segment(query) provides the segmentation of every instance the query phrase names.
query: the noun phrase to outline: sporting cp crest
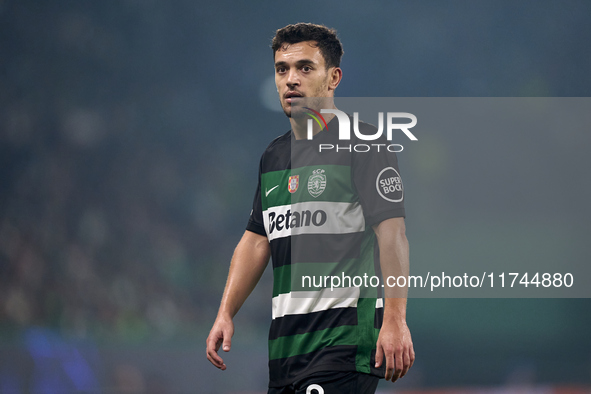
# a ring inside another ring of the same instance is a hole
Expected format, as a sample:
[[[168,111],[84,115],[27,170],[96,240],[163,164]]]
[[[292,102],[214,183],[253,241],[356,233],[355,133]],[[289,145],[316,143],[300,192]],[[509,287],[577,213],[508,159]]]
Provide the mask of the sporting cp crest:
[[[325,170],[321,169],[313,170],[313,174],[308,178],[308,191],[312,197],[316,198],[322,194],[326,187],[326,175],[324,175]]]
[[[294,193],[297,191],[299,184],[299,175],[294,175],[296,176],[290,176],[288,180],[288,190],[290,193]]]

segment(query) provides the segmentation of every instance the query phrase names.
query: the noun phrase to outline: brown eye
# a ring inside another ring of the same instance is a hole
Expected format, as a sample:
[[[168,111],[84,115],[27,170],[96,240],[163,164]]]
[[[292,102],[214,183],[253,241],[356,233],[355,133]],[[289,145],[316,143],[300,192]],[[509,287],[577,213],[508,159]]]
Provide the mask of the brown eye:
[[[307,66],[305,66],[301,69],[305,72],[308,72],[312,70],[311,67]]]

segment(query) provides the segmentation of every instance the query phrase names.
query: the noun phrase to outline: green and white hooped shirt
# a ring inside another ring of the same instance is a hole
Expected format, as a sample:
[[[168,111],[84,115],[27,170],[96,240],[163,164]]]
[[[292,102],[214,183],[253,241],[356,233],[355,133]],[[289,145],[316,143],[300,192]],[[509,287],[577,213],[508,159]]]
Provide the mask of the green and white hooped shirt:
[[[344,149],[319,152],[319,143],[344,145],[331,130],[334,118],[328,128],[317,134],[313,140],[295,140],[291,131],[275,139],[260,158],[259,181],[247,230],[266,236],[270,243],[274,278],[271,325],[269,335],[269,349],[270,387],[282,387],[312,373],[322,371],[356,371],[384,377],[385,366],[375,369],[375,348],[384,313],[380,287],[360,286],[355,276],[381,277],[377,241],[372,226],[392,217],[404,217],[404,192],[395,153],[384,150],[358,153]],[[371,134],[371,125],[361,123],[359,127],[368,128],[363,134]]]

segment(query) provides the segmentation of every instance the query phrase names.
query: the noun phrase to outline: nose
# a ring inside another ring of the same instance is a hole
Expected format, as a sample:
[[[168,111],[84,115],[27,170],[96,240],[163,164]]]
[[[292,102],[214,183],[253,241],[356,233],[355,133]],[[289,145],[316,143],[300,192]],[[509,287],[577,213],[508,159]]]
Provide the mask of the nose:
[[[292,89],[296,86],[299,86],[300,84],[299,78],[297,74],[297,70],[293,69],[290,69],[288,73],[286,82],[289,88]]]

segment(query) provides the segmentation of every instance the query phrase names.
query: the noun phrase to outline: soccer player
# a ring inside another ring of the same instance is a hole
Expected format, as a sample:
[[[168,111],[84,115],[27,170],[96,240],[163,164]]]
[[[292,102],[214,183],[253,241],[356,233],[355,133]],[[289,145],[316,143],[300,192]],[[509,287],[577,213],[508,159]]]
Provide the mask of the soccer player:
[[[207,340],[207,359],[218,368],[225,371],[226,365],[217,350],[230,351],[234,329],[233,318],[258,282],[271,256],[274,279],[272,321],[269,336],[269,393],[374,393],[380,377],[393,382],[407,374],[415,358],[410,332],[406,323],[406,294],[392,292],[386,285],[385,296],[363,297],[358,284],[345,283],[345,272],[362,272],[372,275],[408,275],[408,244],[405,234],[403,192],[395,154],[382,149],[378,154],[347,151],[318,153],[318,143],[337,143],[338,117],[324,113],[326,124],[314,124],[312,141],[307,139],[307,120],[298,104],[312,105],[313,100],[331,99],[342,78],[340,65],[343,49],[335,31],[321,25],[298,23],[278,30],[272,42],[275,65],[275,79],[281,105],[291,124],[291,130],[270,143],[261,158],[257,191],[245,233],[235,249],[219,311]],[[293,273],[312,264],[321,272],[342,273],[343,287],[333,290],[297,291]],[[367,131],[371,126],[360,122],[359,127]]]

